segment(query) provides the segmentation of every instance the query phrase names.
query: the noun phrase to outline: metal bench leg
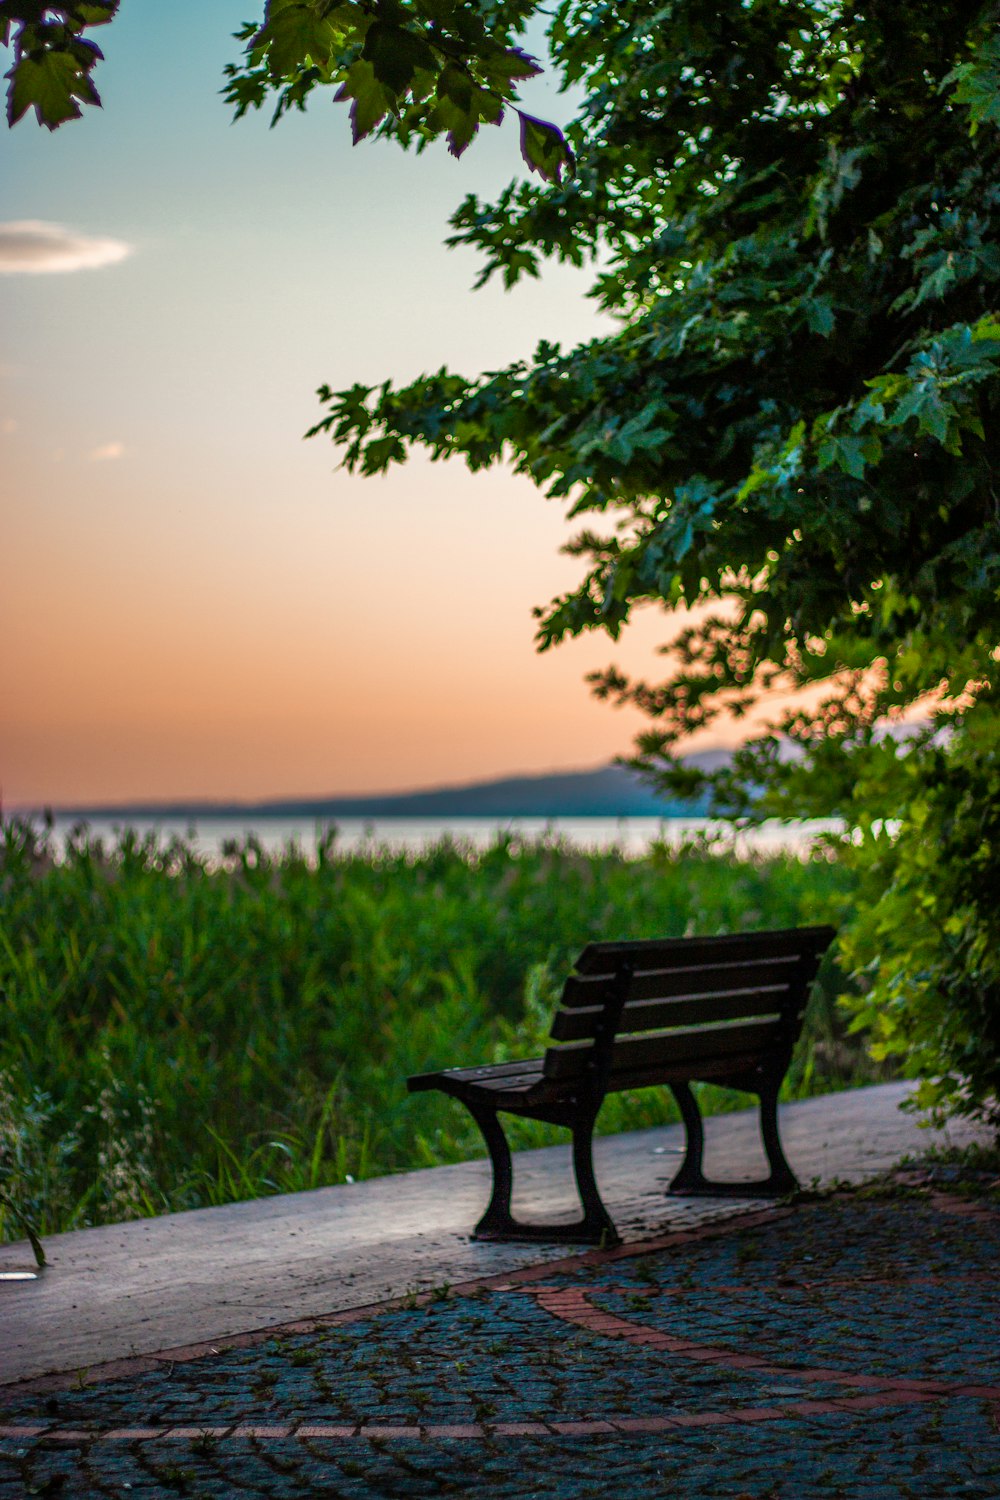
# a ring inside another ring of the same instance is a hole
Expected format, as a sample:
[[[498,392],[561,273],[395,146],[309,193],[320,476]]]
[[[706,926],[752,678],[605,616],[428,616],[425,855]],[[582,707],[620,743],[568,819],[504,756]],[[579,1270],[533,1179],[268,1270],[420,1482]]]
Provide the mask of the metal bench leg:
[[[492,1195],[487,1209],[477,1224],[473,1233],[473,1239],[509,1238],[517,1227],[510,1213],[512,1186],[512,1165],[510,1149],[496,1110],[469,1105],[470,1111],[481,1131],[489,1152],[492,1168]]]
[[[777,1104],[781,1081],[769,1080],[760,1090],[760,1123],[762,1140],[771,1170],[770,1178],[762,1185],[776,1196],[783,1196],[798,1190],[799,1184],[785,1157],[780,1140],[777,1119]]]
[[[688,1084],[681,1082],[670,1085],[684,1122],[686,1137],[686,1153],[682,1165],[670,1184],[668,1192],[672,1194],[703,1194],[711,1190],[711,1186],[704,1177],[702,1169],[704,1142],[703,1122],[697,1100]]]
[[[590,1115],[572,1127],[574,1172],[583,1210],[583,1218],[571,1224],[525,1224],[515,1219],[510,1210],[512,1186],[512,1161],[509,1146],[497,1111],[485,1106],[469,1104],[469,1108],[481,1131],[489,1151],[493,1174],[493,1187],[489,1205],[473,1231],[473,1240],[532,1241],[559,1243],[612,1245],[620,1242],[617,1230],[600,1197],[593,1168],[592,1153],[592,1135],[596,1115]]]
[[[684,1162],[668,1187],[667,1193],[686,1196],[751,1197],[780,1197],[797,1190],[798,1183],[783,1153],[778,1132],[777,1107],[780,1079],[767,1079],[756,1084],[760,1105],[760,1123],[762,1139],[771,1173],[766,1179],[744,1182],[718,1182],[707,1179],[702,1170],[704,1131],[699,1106],[690,1086],[685,1083],[670,1084],[686,1126],[687,1148]],[[739,1086],[754,1089],[754,1084],[748,1080]]]
[[[573,1125],[573,1155],[574,1173],[583,1211],[583,1218],[577,1231],[595,1244],[616,1245],[621,1241],[616,1227],[601,1199],[594,1172],[592,1144],[596,1114]]]

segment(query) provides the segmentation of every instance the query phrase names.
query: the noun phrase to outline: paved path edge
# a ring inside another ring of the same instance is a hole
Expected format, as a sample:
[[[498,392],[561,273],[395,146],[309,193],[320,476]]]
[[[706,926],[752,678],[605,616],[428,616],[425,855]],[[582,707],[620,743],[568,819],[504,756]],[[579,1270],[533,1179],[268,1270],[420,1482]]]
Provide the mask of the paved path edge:
[[[204,1342],[164,1348],[157,1352],[94,1364],[72,1372],[62,1371],[0,1385],[0,1407],[26,1395],[46,1393],[135,1376],[161,1367],[210,1357],[229,1350],[255,1347],[270,1340],[369,1319],[403,1308],[421,1308],[440,1298],[472,1297],[483,1291],[508,1289],[580,1268],[612,1263],[723,1236],[784,1218],[795,1212],[792,1204],[778,1203],[706,1224],[627,1242],[608,1249],[590,1249],[559,1258],[539,1261],[519,1268],[449,1284],[436,1289],[361,1304],[329,1314],[274,1324]]]

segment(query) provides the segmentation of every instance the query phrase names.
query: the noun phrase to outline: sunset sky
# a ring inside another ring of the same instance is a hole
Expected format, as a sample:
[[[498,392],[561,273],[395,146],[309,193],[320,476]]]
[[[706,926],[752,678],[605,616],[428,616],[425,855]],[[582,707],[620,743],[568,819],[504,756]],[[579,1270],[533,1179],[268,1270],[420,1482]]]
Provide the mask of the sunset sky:
[[[315,387],[411,376],[445,363],[470,374],[530,353],[538,337],[573,343],[600,329],[583,274],[557,268],[517,291],[471,291],[477,258],[443,249],[448,214],[469,190],[489,195],[522,170],[515,125],[487,132],[458,163],[439,144],[418,159],[385,144],[351,148],[345,109],[322,97],[271,132],[263,115],[234,124],[219,94],[222,66],[239,55],[230,33],[254,13],[253,0],[125,1],[121,18],[99,35],[107,55],[96,76],[105,107],[50,134],[27,118],[1,140],[0,419],[3,585],[0,595],[0,794],[5,808],[182,796],[243,798],[402,789],[517,772],[593,766],[626,749],[639,720],[591,699],[583,673],[611,661],[649,671],[664,619],[648,613],[618,647],[598,637],[537,656],[531,609],[576,580],[579,564],[557,552],[569,532],[559,507],[513,475],[417,462],[383,481],[347,477],[328,442],[300,440],[318,414]],[[544,85],[529,97],[534,111],[565,119],[567,106]]]

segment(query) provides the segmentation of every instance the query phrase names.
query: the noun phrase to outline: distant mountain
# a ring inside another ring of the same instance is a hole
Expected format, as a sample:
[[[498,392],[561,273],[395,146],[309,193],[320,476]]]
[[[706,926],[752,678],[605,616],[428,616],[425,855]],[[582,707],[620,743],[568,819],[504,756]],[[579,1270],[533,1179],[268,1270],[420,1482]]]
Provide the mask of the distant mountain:
[[[317,819],[415,817],[435,819],[447,817],[572,817],[689,816],[705,812],[702,802],[667,800],[654,794],[634,772],[611,764],[591,770],[512,777],[434,789],[377,795],[280,799],[246,803],[204,801],[67,807],[56,810],[65,817],[200,819],[209,817],[298,818],[307,817]],[[689,763],[709,770],[728,761],[729,751],[711,750],[684,758]]]

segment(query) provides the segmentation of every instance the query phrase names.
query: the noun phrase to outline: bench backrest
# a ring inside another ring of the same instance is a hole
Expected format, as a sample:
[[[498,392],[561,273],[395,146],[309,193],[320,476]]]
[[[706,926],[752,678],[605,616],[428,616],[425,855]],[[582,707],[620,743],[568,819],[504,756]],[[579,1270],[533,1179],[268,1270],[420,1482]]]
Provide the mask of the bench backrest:
[[[564,987],[544,1061],[544,1077],[562,1081],[598,1076],[601,1088],[616,1088],[681,1078],[737,1076],[782,1053],[786,1061],[799,1034],[811,983],[835,930],[826,926],[699,938],[594,943],[584,949]]]

